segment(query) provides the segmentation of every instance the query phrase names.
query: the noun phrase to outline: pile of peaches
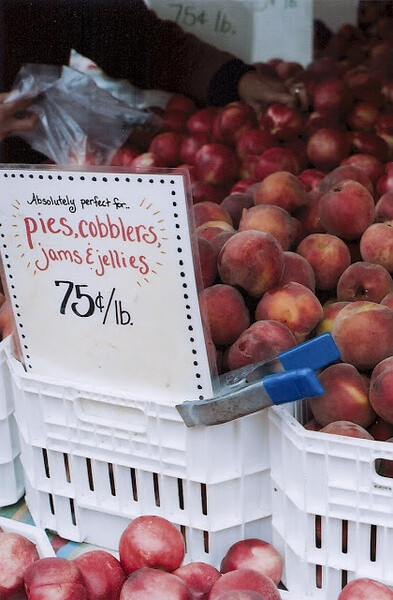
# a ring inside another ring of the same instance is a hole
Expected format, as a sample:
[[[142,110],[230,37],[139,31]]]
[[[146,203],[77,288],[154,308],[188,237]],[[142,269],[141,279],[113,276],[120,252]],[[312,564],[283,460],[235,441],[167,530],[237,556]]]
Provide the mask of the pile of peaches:
[[[341,352],[341,361],[323,370],[320,378],[327,392],[310,403],[314,419],[305,426],[333,433],[385,440],[393,436],[393,17],[383,16],[364,26],[343,25],[336,34],[330,32],[308,67],[278,59],[256,65],[258,69],[283,81],[298,81],[306,88],[310,104],[306,110],[274,103],[263,108],[260,114],[239,100],[222,107],[197,108],[190,98],[174,94],[161,115],[166,128],[141,149],[130,143],[116,153],[112,164],[129,164],[132,168],[179,167],[188,170],[204,290],[202,300],[220,373],[271,357],[314,336],[329,330]]]

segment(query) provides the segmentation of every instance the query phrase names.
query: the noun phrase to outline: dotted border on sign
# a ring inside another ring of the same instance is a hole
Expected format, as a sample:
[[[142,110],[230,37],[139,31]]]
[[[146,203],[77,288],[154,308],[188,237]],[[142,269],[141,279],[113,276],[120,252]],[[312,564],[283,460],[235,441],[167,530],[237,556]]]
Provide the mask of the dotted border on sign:
[[[189,296],[187,291],[188,285],[185,280],[186,276],[183,259],[180,257],[178,261],[178,267],[185,309],[185,314],[188,324],[189,339],[197,389],[200,401],[204,399],[202,393],[203,387],[200,382],[201,374],[199,371],[198,353],[195,343],[195,339],[193,335],[194,328],[192,324],[192,307],[189,301]],[[48,180],[56,180],[60,181],[65,180],[74,181],[76,180],[85,181],[89,179],[93,182],[101,181],[105,183],[109,181],[122,182],[128,183],[136,180],[137,183],[145,183],[147,178],[149,183],[157,183],[157,179],[162,184],[168,183],[161,175],[157,176],[147,175],[143,177],[136,175],[133,177],[125,176],[121,177],[112,175],[110,180],[107,175],[100,176],[96,175],[87,176],[85,175],[54,175],[49,172],[46,176]],[[176,235],[176,239],[178,243],[177,251],[180,256],[183,251],[181,244],[182,239],[180,231],[179,215],[176,210],[177,206],[176,199],[172,199],[173,214],[173,218],[175,222],[175,228],[179,231]],[[23,173],[3,172],[3,178],[24,178],[33,179],[36,177],[40,180],[46,179],[43,174]],[[11,293],[14,303],[15,309],[18,310],[19,306],[14,284],[10,282]],[[27,353],[29,349],[26,343],[26,334],[20,333],[21,337],[26,359],[30,360],[30,355]],[[11,267],[10,263],[5,263],[8,278],[12,281]],[[172,189],[171,196],[176,196],[176,191]],[[18,326],[22,329],[24,324],[19,321]],[[3,243],[4,252],[7,250],[7,245]],[[169,182],[173,186],[175,182],[172,178]],[[27,367],[32,370],[32,365],[28,362]],[[0,233],[0,238],[4,239],[4,233]],[[18,311],[15,316],[22,317]],[[8,255],[4,254],[4,258],[8,260]],[[0,230],[4,224],[0,223]]]

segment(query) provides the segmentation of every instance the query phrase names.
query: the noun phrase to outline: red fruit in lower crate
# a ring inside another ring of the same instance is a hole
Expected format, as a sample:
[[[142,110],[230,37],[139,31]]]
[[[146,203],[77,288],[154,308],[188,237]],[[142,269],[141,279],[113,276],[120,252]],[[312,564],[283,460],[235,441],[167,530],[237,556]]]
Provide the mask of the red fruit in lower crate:
[[[327,425],[320,430],[321,433],[333,434],[346,437],[352,437],[362,439],[373,440],[372,435],[365,429],[361,426],[349,421],[337,421]]]
[[[231,590],[223,593],[215,600],[263,600],[266,598],[257,592],[246,590]]]
[[[23,576],[25,571],[33,562],[38,561],[39,557],[37,549],[34,543],[20,534],[9,532],[0,532],[0,598],[3,600],[23,598],[24,583]]]
[[[72,560],[80,569],[89,600],[118,600],[121,589],[126,579],[126,575],[120,563],[115,556],[104,550],[90,550]]]
[[[281,596],[276,585],[269,577],[251,569],[238,569],[224,574],[214,584],[210,593],[209,600],[216,600],[225,598],[225,592],[236,590],[253,591],[258,593],[266,600],[280,600]]]
[[[368,578],[358,578],[348,583],[339,594],[338,599],[339,600],[393,600],[393,591],[384,584]]]
[[[221,573],[214,567],[204,562],[191,562],[176,569],[173,573],[185,582],[188,587],[190,598],[189,600],[208,600],[210,591],[215,581],[221,577]]]
[[[161,570],[149,567],[144,567],[134,571],[128,578],[121,589],[119,600],[190,600],[188,588],[185,582],[175,575]]]
[[[250,324],[250,315],[240,291],[231,285],[221,284],[217,284],[209,287],[204,290],[202,297],[205,304],[212,341],[217,345],[225,345],[232,344],[239,336]]]
[[[61,557],[45,557],[34,562],[24,571],[24,581],[26,590],[28,594],[33,592],[37,588],[54,585],[63,584],[83,585],[83,581],[81,572],[77,566],[73,562]]]
[[[226,573],[238,569],[252,569],[270,577],[277,586],[280,583],[282,574],[283,564],[282,558],[277,549],[269,543],[263,540],[255,538],[248,538],[250,539],[241,540],[233,544],[228,550],[221,562],[220,569],[221,573]]]
[[[183,561],[185,553],[185,546],[183,538],[179,530],[170,522],[164,518],[152,515],[144,515],[133,520],[122,533],[119,543],[119,554],[120,562],[125,572],[129,574],[142,567],[152,567],[166,571],[173,571],[180,566]]]

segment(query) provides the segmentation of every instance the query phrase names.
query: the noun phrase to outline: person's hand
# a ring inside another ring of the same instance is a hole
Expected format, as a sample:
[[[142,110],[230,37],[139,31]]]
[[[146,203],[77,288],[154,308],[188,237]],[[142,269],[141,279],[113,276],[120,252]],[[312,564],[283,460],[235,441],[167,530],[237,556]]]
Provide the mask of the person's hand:
[[[307,92],[305,86],[301,83],[292,82],[286,86],[279,78],[271,77],[256,70],[252,70],[245,73],[240,79],[238,85],[238,89],[239,97],[253,107],[258,116],[269,104],[278,103],[288,106],[297,107],[303,110],[307,108],[308,104]]]
[[[27,110],[28,107],[31,103],[31,99],[22,99],[9,102],[5,101],[9,95],[9,93],[0,93],[0,141],[8,136],[32,130],[36,125],[38,121],[38,117],[34,112]]]

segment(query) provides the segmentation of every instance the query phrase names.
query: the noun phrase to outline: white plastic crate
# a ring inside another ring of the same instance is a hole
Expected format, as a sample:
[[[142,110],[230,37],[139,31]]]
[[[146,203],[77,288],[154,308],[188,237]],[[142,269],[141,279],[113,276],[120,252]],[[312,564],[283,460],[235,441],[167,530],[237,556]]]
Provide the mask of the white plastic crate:
[[[10,532],[17,533],[24,536],[35,544],[40,558],[56,556],[51,544],[44,530],[38,527],[31,525],[12,519],[0,517],[0,528],[5,532]]]
[[[6,349],[10,344],[10,338],[7,338],[0,342],[0,507],[6,506],[15,503],[20,499],[24,492],[23,475],[20,459],[20,452],[17,427],[14,416],[14,404],[10,374],[6,357]]]
[[[212,427],[187,428],[174,407],[105,396],[86,390],[78,390],[27,375],[20,364],[8,353],[15,399],[15,414],[20,436],[21,460],[25,473],[26,503],[36,524],[73,541],[83,541],[109,549],[116,549],[121,533],[130,520],[142,514],[156,514],[167,518],[178,526],[186,540],[187,560],[204,560],[217,566],[228,546],[243,537],[260,537],[269,540],[271,505],[269,466],[268,420],[265,412],[259,412],[234,422]]]
[[[375,467],[377,459],[393,460],[393,445],[389,443],[345,437],[306,430],[302,425],[310,415],[305,401],[294,405],[296,416],[292,416],[289,410],[282,408],[269,409],[269,426],[272,490],[272,541],[284,558],[283,582],[290,591],[314,600],[331,600],[336,598],[347,582],[359,577],[369,577],[393,587],[393,571],[391,565],[391,558],[393,550],[393,480],[379,475]]]

